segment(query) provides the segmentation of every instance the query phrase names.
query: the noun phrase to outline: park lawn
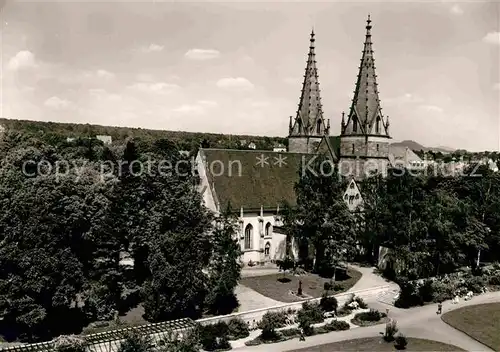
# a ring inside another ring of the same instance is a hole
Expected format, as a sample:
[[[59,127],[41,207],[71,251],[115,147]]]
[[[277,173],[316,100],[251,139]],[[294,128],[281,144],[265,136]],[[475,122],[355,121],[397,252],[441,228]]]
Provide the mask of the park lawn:
[[[500,303],[488,303],[463,307],[446,313],[442,316],[442,320],[454,328],[461,331],[485,345],[496,351],[500,351]]]
[[[315,274],[309,274],[297,276],[287,273],[286,278],[290,279],[290,282],[281,282],[277,280],[283,278],[283,273],[269,275],[250,277],[245,277],[240,280],[240,284],[250,288],[267,297],[282,302],[295,302],[301,300],[289,294],[290,290],[297,292],[300,279],[302,282],[302,292],[315,298],[321,297],[324,291],[324,282],[330,282],[330,279],[322,278]],[[342,285],[342,289],[334,293],[342,293],[353,287],[356,282],[361,278],[362,274],[355,269],[349,268],[347,273],[349,277],[343,281],[337,280],[336,283]]]
[[[372,337],[368,338],[362,338],[358,339],[341,341],[307,348],[294,350],[288,352],[332,352],[349,351],[347,352],[356,351],[397,351],[394,345],[394,342],[388,343],[379,337]],[[405,350],[409,352],[416,351],[466,351],[455,346],[446,344],[436,341],[408,337],[408,344]]]

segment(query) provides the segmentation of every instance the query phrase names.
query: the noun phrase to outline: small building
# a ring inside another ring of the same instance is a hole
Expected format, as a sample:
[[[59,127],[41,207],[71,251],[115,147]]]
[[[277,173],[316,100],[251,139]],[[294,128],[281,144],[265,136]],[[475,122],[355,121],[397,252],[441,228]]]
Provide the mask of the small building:
[[[248,148],[251,149],[255,150],[256,148],[256,144],[254,142],[250,142],[248,145]]]
[[[66,140],[67,143],[70,143],[75,141],[77,139],[74,137],[67,137]]]
[[[96,139],[102,141],[105,145],[109,145],[112,144],[112,137],[108,135],[98,135],[97,134]]]
[[[275,144],[273,148],[273,152],[285,152],[287,151],[286,146],[280,143],[276,144]]]

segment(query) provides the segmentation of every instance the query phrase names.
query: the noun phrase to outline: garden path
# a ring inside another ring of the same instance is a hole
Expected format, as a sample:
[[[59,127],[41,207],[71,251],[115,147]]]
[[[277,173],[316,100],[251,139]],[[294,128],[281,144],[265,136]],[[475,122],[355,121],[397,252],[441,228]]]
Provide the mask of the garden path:
[[[239,283],[235,290],[235,293],[237,297],[239,302],[239,306],[238,311],[242,312],[264,308],[272,307],[274,306],[283,304],[283,302],[280,302],[267,297]]]
[[[465,334],[453,328],[442,321],[441,316],[436,314],[437,305],[433,304],[424,306],[407,309],[400,309],[384,304],[379,303],[377,308],[374,303],[370,305],[385,312],[385,308],[390,308],[389,317],[396,320],[400,331],[409,337],[415,337],[429,339],[451,344],[470,351],[493,351]],[[270,351],[269,347],[272,346],[272,351],[288,351],[300,348],[305,348],[340,341],[366,337],[373,337],[379,335],[384,331],[385,326],[382,324],[377,326],[358,328],[346,331],[330,333],[309,337],[305,341],[301,342],[295,339],[280,343],[269,345],[264,345],[249,347],[245,347],[243,351]],[[479,296],[475,296],[472,300],[466,302],[462,301],[455,305],[448,301],[443,304],[443,314],[449,311],[465,306],[487,303],[500,302],[500,292],[491,292]]]

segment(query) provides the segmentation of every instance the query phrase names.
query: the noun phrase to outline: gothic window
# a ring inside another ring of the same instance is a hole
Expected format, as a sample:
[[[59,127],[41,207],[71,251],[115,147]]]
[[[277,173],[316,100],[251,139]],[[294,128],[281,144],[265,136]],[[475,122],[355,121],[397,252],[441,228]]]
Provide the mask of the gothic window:
[[[376,147],[377,152],[379,152],[379,144],[377,144]]]
[[[356,193],[355,199],[358,200],[360,196],[359,197],[359,192],[357,195]]]
[[[345,194],[344,199],[345,200],[347,201],[348,200],[348,196],[349,195]]]
[[[270,222],[268,222],[265,227],[265,236],[267,237],[272,236],[272,226]]]
[[[351,183],[350,186],[351,189],[354,189],[354,183]]]
[[[356,153],[355,152],[355,146],[356,145],[352,144],[352,154]]]
[[[377,116],[376,123],[376,132],[377,134],[380,133],[380,123],[381,121],[380,116]]]
[[[316,131],[317,134],[321,134],[321,121],[320,118],[317,122],[317,126]]]
[[[244,245],[245,249],[252,249],[252,244],[253,230],[253,226],[250,224],[248,224],[245,229],[245,240]]]
[[[357,117],[355,115],[353,118],[353,132],[355,132],[356,134],[358,125],[357,121]]]
[[[264,249],[264,255],[267,257],[269,257],[270,253],[270,249],[271,245],[270,242],[267,242]]]
[[[300,118],[298,120],[298,132],[299,134],[302,133],[302,122]]]

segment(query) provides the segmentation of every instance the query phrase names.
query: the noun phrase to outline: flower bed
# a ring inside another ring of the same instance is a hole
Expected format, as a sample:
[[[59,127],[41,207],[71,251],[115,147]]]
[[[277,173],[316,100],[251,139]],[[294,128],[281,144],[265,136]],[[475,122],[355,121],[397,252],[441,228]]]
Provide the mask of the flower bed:
[[[387,315],[376,310],[370,310],[366,312],[357,313],[351,321],[352,324],[363,327],[376,325],[389,322],[388,321]]]

